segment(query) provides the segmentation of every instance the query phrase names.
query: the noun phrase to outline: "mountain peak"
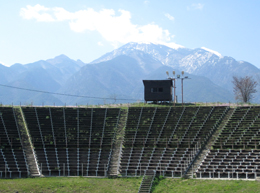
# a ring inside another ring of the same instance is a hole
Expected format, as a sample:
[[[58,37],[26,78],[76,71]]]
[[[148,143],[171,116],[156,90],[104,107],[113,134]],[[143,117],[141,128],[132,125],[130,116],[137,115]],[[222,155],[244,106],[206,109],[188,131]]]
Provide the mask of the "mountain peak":
[[[53,65],[63,62],[65,60],[72,60],[70,58],[63,54],[60,55],[55,57],[51,59],[46,60],[47,62],[53,64]]]
[[[218,52],[205,47],[201,47],[201,49],[205,50],[214,54],[221,58],[223,58],[223,56]]]
[[[140,48],[139,49],[146,46],[164,46],[168,47],[172,49],[178,50],[180,48],[185,48],[184,46],[177,44],[173,42],[166,43],[162,42],[130,42],[127,44],[125,44],[132,47],[136,47],[134,48],[136,49]]]
[[[69,57],[64,54],[62,54],[60,55],[55,57],[54,59],[58,58],[63,59],[71,59]]]
[[[112,59],[119,55],[127,55],[135,58],[140,57],[137,55],[147,54],[159,61],[163,64],[166,65],[172,65],[168,63],[170,61],[177,60],[185,55],[187,55],[191,50],[177,44],[173,43],[157,44],[158,43],[148,42],[130,42],[116,49],[111,52],[107,53],[99,58],[91,62],[92,63],[98,63],[103,61],[107,61]],[[171,58],[169,61],[169,57],[171,57]]]

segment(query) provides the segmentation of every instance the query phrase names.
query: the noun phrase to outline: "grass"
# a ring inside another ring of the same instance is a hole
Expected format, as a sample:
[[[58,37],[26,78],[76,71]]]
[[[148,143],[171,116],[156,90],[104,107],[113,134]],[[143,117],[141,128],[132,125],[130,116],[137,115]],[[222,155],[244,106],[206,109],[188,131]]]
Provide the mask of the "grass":
[[[35,178],[13,179],[0,179],[0,192],[23,192],[38,193],[42,192],[46,193],[51,192],[59,193],[68,192],[75,192],[107,193],[111,193],[138,192],[139,187],[141,183],[142,179],[141,177],[137,178],[117,178],[113,179],[105,178],[96,178],[74,177],[48,177],[44,178]],[[153,187],[153,193],[161,193],[165,192],[170,193],[172,192],[177,193],[190,193],[194,192],[199,193],[212,193],[227,192],[238,193],[242,192],[251,193],[259,192],[260,188],[260,182],[255,181],[229,180],[209,180],[187,179],[175,179],[167,178],[165,179],[161,178],[158,182],[158,184]]]
[[[260,182],[255,181],[233,180],[209,180],[187,179],[174,179],[166,178],[168,179],[163,179],[159,181],[159,183],[154,189],[153,193],[160,193],[164,192],[171,193],[190,193],[194,192],[199,193],[209,193],[207,192],[214,193],[224,192],[241,193],[241,192],[252,193],[259,192],[260,188]]]
[[[0,179],[0,192],[23,192],[38,193],[42,192],[46,193],[51,192],[61,192],[59,193],[68,192],[77,192],[106,193],[116,193],[116,192],[120,193],[125,192],[134,193],[138,192],[139,187],[141,183],[142,178],[118,178],[114,179],[104,178],[96,178],[74,177],[49,177],[47,178],[35,178],[13,179]]]
[[[110,103],[112,104],[107,103],[94,105],[83,105],[79,104],[71,105],[56,106],[55,103],[53,106],[49,105],[36,105],[39,107],[57,107],[59,108],[66,107],[77,108],[75,107],[88,108],[119,108],[126,109],[129,107],[172,107],[174,106],[173,102],[168,103],[156,104],[151,103],[153,102],[146,103],[139,101],[131,103]],[[255,103],[244,103],[218,102],[184,102],[184,106],[186,107],[193,106],[229,106],[232,108],[234,108],[242,106],[259,106],[259,104]],[[0,103],[0,107],[16,107],[14,108],[21,107],[18,105],[4,105]],[[27,104],[21,106],[23,107],[32,107],[36,106],[31,103],[32,104]],[[180,102],[175,104],[176,107],[182,107],[182,105],[181,101],[178,101]]]
[[[42,105],[44,106],[39,105],[38,107],[44,107],[48,108],[51,107],[64,108],[62,107],[74,108],[78,107],[85,108],[119,108],[126,109],[129,107],[172,107],[175,105],[172,103],[163,103],[157,104],[149,103],[137,102],[135,103],[123,103],[117,104],[119,103],[113,104],[107,104],[89,105],[75,105],[77,106],[72,105],[66,106],[67,105],[61,106],[56,106]],[[194,106],[196,105],[192,103],[184,103],[184,106]],[[22,105],[22,107],[34,107],[34,105],[30,104],[28,105]],[[180,103],[176,103],[175,106],[178,107],[182,107],[182,104]],[[13,107],[11,106],[13,105],[4,105],[0,104],[0,106],[7,107]],[[201,105],[199,103],[195,104],[200,106],[204,106],[202,102]],[[21,106],[13,106],[15,108],[19,108]]]
[[[45,108],[54,107],[60,108],[64,107],[73,108],[79,107],[84,108],[119,108],[126,109],[129,107],[173,107],[174,105],[172,102],[170,103],[154,104],[150,102],[148,103],[138,102],[134,102],[136,103],[122,103],[108,104],[88,105],[68,105],[58,106],[40,105],[37,107],[47,107]],[[185,102],[184,105],[186,107],[192,106],[190,107],[197,106],[229,106],[232,108],[234,108],[242,106],[259,106],[259,104],[247,103],[235,103],[225,102],[227,103],[219,102]],[[6,105],[0,104],[1,107],[19,107],[21,106]],[[26,105],[22,105],[22,107],[34,107],[34,105],[32,104],[28,104]],[[175,104],[176,107],[182,107],[182,103],[180,102]]]

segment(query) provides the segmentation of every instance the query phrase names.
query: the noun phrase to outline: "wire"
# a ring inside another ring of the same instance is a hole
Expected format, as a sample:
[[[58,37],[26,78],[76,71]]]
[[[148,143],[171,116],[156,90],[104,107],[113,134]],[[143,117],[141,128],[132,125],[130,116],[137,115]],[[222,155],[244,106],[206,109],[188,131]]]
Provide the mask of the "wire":
[[[52,94],[65,96],[76,97],[86,98],[101,99],[119,100],[137,101],[139,101],[137,100],[141,101],[143,100],[135,99],[126,99],[114,98],[110,98],[96,97],[88,96],[76,95],[70,94],[58,93],[46,91],[37,90],[33,89],[30,89],[18,87],[6,85],[0,84],[0,86],[11,88],[22,90],[30,91],[35,92],[43,93]]]

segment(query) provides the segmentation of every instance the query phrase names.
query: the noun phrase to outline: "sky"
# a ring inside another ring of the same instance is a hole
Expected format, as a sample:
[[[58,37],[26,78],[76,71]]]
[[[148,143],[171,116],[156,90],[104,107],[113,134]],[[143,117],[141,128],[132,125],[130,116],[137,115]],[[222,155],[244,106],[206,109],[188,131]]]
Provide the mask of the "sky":
[[[218,52],[224,56],[231,56],[237,60],[241,60],[249,62],[260,68],[260,59],[259,55],[260,43],[260,14],[259,10],[260,6],[260,1],[256,0],[245,1],[243,0],[219,0],[215,1],[211,0],[186,0],[182,1],[178,0],[108,0],[75,0],[71,1],[57,0],[12,0],[8,1],[4,0],[0,0],[0,63],[7,66],[17,63],[25,64],[34,62],[40,60],[45,60],[63,54],[75,60],[79,59],[86,63],[90,62],[106,53],[111,51],[129,42],[149,42],[162,44],[174,47],[180,45],[190,49],[204,47]]]

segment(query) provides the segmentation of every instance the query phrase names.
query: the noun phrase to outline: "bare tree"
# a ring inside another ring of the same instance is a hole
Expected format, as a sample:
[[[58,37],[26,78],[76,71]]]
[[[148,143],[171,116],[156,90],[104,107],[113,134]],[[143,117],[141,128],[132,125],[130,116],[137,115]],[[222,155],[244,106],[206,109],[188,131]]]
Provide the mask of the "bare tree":
[[[253,94],[257,92],[256,88],[257,84],[257,82],[251,77],[246,76],[245,78],[241,77],[233,76],[233,80],[232,82],[234,85],[234,92],[236,100],[239,100],[245,103],[246,103],[250,102],[253,98]]]
[[[111,96],[110,94],[110,98],[115,101],[112,103],[115,104],[117,100],[117,95],[116,94],[112,94]]]

